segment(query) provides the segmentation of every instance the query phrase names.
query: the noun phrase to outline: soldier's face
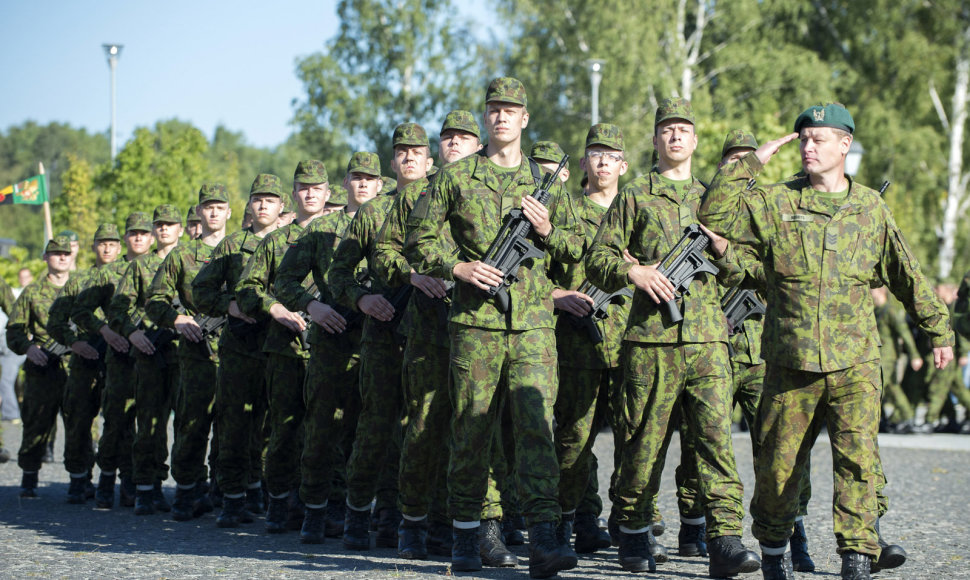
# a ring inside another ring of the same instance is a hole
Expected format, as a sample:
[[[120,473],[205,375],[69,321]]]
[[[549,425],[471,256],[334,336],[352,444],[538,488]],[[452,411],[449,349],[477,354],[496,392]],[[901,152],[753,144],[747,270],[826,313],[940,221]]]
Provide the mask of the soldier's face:
[[[220,231],[225,229],[227,221],[231,215],[231,210],[228,203],[222,202],[209,202],[197,208],[196,213],[202,220],[202,234]]]
[[[381,190],[383,186],[383,182],[380,177],[358,172],[351,172],[346,179],[345,184],[348,194],[356,207],[358,207],[376,196]]]
[[[151,246],[153,239],[151,232],[136,230],[126,232],[125,239],[126,245],[129,252],[134,255],[143,255],[147,253]]]
[[[44,259],[48,266],[49,271],[55,274],[61,274],[69,271],[73,260],[71,252],[49,252],[44,255]]]
[[[330,191],[327,183],[307,184],[296,182],[294,186],[293,199],[302,214],[307,215],[312,215],[322,213],[326,203],[330,196]]]
[[[120,254],[121,246],[119,242],[114,240],[102,240],[95,243],[94,248],[93,248],[101,264],[106,264],[115,261]]]
[[[399,145],[394,148],[394,156],[391,163],[391,168],[396,174],[398,182],[403,181],[409,183],[425,177],[433,164],[433,159],[429,157],[430,152],[429,148],[425,146],[411,146]]]
[[[504,144],[512,143],[520,139],[522,130],[528,127],[529,115],[525,107],[516,104],[499,102],[493,102],[486,105],[484,124],[489,137],[489,142]]]
[[[697,137],[694,131],[694,125],[681,119],[669,119],[659,124],[656,128],[653,142],[655,149],[658,153],[661,160],[667,163],[680,163],[690,159],[698,143]]]
[[[249,205],[251,220],[262,227],[266,227],[276,223],[282,210],[282,199],[277,196],[269,194],[256,194],[250,198]]]
[[[622,151],[617,151],[601,145],[594,145],[587,148],[586,153],[581,160],[581,166],[587,173],[591,188],[602,191],[616,186],[621,175],[625,174],[628,169],[628,164],[624,159]]]
[[[183,228],[181,224],[175,223],[158,222],[153,225],[153,233],[156,240],[160,245],[170,245],[176,243],[183,232]]]
[[[803,169],[809,175],[818,175],[825,174],[834,170],[842,170],[844,163],[844,158],[851,144],[851,137],[828,127],[806,127],[801,130],[800,137],[800,151]]]
[[[482,146],[478,137],[470,133],[455,129],[449,129],[441,133],[439,144],[439,156],[443,164],[447,164],[470,155],[480,150]]]

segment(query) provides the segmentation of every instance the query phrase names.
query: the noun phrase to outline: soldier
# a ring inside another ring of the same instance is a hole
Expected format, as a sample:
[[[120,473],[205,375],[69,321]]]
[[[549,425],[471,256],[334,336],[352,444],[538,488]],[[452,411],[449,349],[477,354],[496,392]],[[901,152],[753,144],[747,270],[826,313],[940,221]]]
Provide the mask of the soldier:
[[[264,476],[270,499],[264,527],[269,534],[286,532],[290,494],[300,482],[299,459],[302,447],[305,406],[303,395],[307,356],[300,337],[306,326],[300,314],[287,308],[277,300],[273,288],[279,265],[285,252],[296,242],[310,223],[322,214],[330,193],[327,171],[323,163],[317,160],[305,160],[298,163],[294,173],[291,198],[296,210],[296,220],[271,232],[261,241],[246,265],[235,290],[237,305],[243,314],[257,321],[270,320],[262,351],[266,353],[265,378],[269,401],[268,418],[270,437],[265,455]],[[303,516],[294,496],[294,521]]]
[[[198,205],[189,206],[186,217],[186,222],[185,232],[189,240],[193,240],[197,239],[201,236],[203,231],[202,220],[199,216]]]
[[[180,336],[178,349],[179,371],[179,390],[175,400],[175,439],[172,449],[172,475],[178,485],[171,515],[175,521],[186,521],[214,509],[207,495],[205,457],[211,426],[218,362],[217,350],[219,330],[202,328],[196,317],[199,313],[194,300],[191,284],[195,276],[210,259],[214,248],[224,238],[227,221],[231,216],[226,188],[221,183],[202,184],[198,196],[197,213],[201,219],[201,232],[199,237],[180,244],[167,255],[152,281],[145,310],[148,318],[160,328],[174,329]]]
[[[850,113],[839,103],[809,107],[795,119],[795,132],[770,142],[717,173],[699,214],[703,221],[732,240],[750,247],[763,261],[768,307],[763,342],[767,366],[761,410],[762,447],[756,460],[756,486],[752,503],[753,531],[763,547],[765,578],[790,578],[794,576],[784,554],[798,509],[799,485],[791,485],[791,478],[802,476],[798,467],[808,460],[812,443],[823,425],[827,425],[835,463],[833,518],[844,578],[870,578],[870,559],[881,557],[876,489],[881,478],[877,440],[881,384],[877,336],[869,286],[887,285],[933,341],[935,365],[942,369],[954,357],[946,307],[936,299],[880,195],[845,176],[844,165],[855,127]],[[794,139],[799,139],[803,173],[777,185],[747,187],[775,152]]]
[[[212,317],[231,317],[219,340],[218,350],[220,359],[215,395],[215,415],[218,434],[218,468],[216,472],[219,490],[224,494],[223,509],[217,520],[218,527],[237,527],[241,522],[250,523],[254,513],[261,513],[261,460],[263,439],[261,435],[267,404],[264,372],[266,357],[259,349],[265,337],[265,325],[241,312],[234,296],[234,290],[249,259],[262,239],[276,229],[285,194],[279,177],[271,174],[260,174],[253,180],[246,212],[253,216],[252,226],[225,237],[214,250],[208,263],[203,266],[191,283],[197,309]]]
[[[512,420],[519,490],[529,527],[531,577],[544,578],[575,566],[578,558],[567,542],[555,536],[561,513],[557,502],[558,468],[552,436],[553,408],[558,386],[551,284],[543,260],[525,260],[517,272],[503,272],[481,261],[501,228],[504,216],[519,206],[532,227],[530,241],[564,263],[580,260],[586,240],[560,184],[552,184],[548,208],[531,196],[541,179],[541,169],[522,154],[521,135],[529,120],[526,92],[520,81],[505,76],[492,81],[486,93],[484,123],[490,139],[483,155],[468,157],[443,167],[430,192],[428,204],[408,217],[414,228],[406,243],[405,255],[419,273],[455,281],[450,318],[451,395],[454,406],[450,440],[449,505],[453,521],[452,567],[457,571],[481,570],[479,533],[481,508],[486,491],[493,434],[498,425],[503,400],[508,399]],[[503,276],[516,274],[520,280],[508,287],[508,313],[484,291],[503,285]],[[442,230],[449,229],[459,252],[455,255],[443,242]]]
[[[80,292],[92,285],[100,268],[115,261],[120,253],[120,236],[115,224],[105,223],[100,225],[95,233],[92,248],[95,254],[95,267],[78,272],[69,280],[50,310],[48,329],[51,336],[59,343],[70,347],[74,355],[71,359],[64,399],[65,444],[64,465],[70,476],[70,484],[67,496],[68,503],[81,504],[94,496],[94,488],[91,482],[91,473],[95,460],[92,436],[92,424],[98,414],[101,402],[104,381],[103,368],[107,345],[103,339],[99,342],[100,335],[72,329],[71,316]]]
[[[130,507],[134,505],[135,489],[132,477],[132,441],[134,434],[134,353],[129,354],[129,343],[124,337],[109,327],[107,320],[108,307],[118,281],[131,261],[150,252],[153,239],[151,217],[144,212],[134,212],[127,217],[124,238],[127,252],[123,258],[96,270],[91,284],[79,293],[70,316],[79,329],[103,340],[109,347],[104,356],[104,387],[101,400],[102,430],[96,460],[101,472],[95,496],[96,508],[109,509],[113,507],[116,472],[120,472],[121,484],[120,498],[123,506]]]
[[[168,477],[167,454],[167,427],[179,381],[174,333],[165,334],[145,318],[145,310],[152,281],[166,256],[176,247],[183,232],[180,212],[174,205],[164,204],[155,208],[152,219],[156,250],[132,261],[117,282],[116,289],[106,312],[110,329],[127,338],[135,355],[134,388],[136,429],[132,447],[132,477],[136,487],[135,515],[150,515],[158,511],[169,512],[171,508],[162,491],[161,484]]]
[[[883,403],[889,402],[894,408],[889,420],[891,430],[897,433],[913,433],[916,426],[914,422],[915,412],[907,396],[903,391],[897,378],[897,364],[901,356],[900,343],[905,348],[910,370],[919,371],[923,366],[924,361],[917,348],[913,336],[905,320],[905,314],[889,303],[887,290],[885,286],[871,289],[875,311],[876,320],[880,338],[880,360],[884,391],[883,396]]]
[[[79,253],[80,246],[78,234],[71,230],[63,230],[58,235],[66,236],[70,240],[71,256],[71,267],[70,269],[72,272],[77,270],[77,257]]]
[[[375,512],[378,517],[378,533],[375,544],[379,547],[397,547],[397,528],[402,520],[397,504],[397,473],[399,465],[403,411],[403,391],[401,387],[402,351],[396,328],[407,302],[410,290],[399,281],[386,281],[372,274],[370,289],[364,286],[355,273],[366,258],[370,272],[375,270],[372,260],[379,233],[398,192],[412,183],[425,177],[433,164],[427,133],[416,123],[402,123],[396,127],[393,136],[394,156],[390,166],[397,176],[397,189],[390,194],[378,196],[358,211],[334,255],[329,280],[333,296],[343,306],[366,315],[362,331],[360,374],[361,409],[352,453],[347,466],[347,510],[345,518],[344,544],[348,549],[369,550],[369,518],[371,501],[376,496]]]
[[[965,342],[962,336],[956,336],[954,347],[954,355],[958,363],[946,369],[934,369],[927,378],[928,391],[927,396],[927,407],[924,420],[926,425],[933,425],[935,432],[948,432],[957,433],[961,432],[961,425],[956,421],[955,412],[951,407],[950,414],[946,423],[940,421],[941,412],[952,397],[970,412],[970,393],[963,381],[961,368],[967,363]],[[956,300],[958,291],[956,285],[944,282],[936,285],[936,294],[952,313]],[[970,418],[966,418],[963,428],[970,429]]]
[[[952,325],[954,330],[966,338],[970,338],[970,271],[964,275],[958,290],[952,316]]]
[[[6,328],[7,346],[17,354],[26,355],[25,371],[26,379],[21,410],[23,423],[22,441],[18,456],[18,466],[23,470],[20,498],[37,498],[38,474],[51,431],[63,402],[68,352],[59,356],[50,351],[57,346],[47,332],[49,310],[69,278],[71,262],[70,238],[59,234],[47,243],[43,258],[47,265],[47,276],[26,287],[14,303]]]

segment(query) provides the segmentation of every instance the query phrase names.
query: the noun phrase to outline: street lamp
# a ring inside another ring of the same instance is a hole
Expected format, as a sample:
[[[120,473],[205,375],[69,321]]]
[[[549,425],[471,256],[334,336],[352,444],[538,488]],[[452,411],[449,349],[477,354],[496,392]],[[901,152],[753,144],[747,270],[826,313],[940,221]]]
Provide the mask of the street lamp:
[[[845,173],[854,178],[860,167],[862,158],[865,151],[862,145],[858,141],[853,140],[846,155],[845,166]]]
[[[124,45],[116,44],[102,44],[107,57],[111,75],[111,133],[110,137],[111,157],[113,163],[117,153],[116,128],[116,92],[115,75],[118,58]]]
[[[599,86],[602,79],[602,68],[606,61],[595,59],[591,59],[586,62],[589,67],[592,91],[591,100],[591,124],[594,125],[599,122]]]

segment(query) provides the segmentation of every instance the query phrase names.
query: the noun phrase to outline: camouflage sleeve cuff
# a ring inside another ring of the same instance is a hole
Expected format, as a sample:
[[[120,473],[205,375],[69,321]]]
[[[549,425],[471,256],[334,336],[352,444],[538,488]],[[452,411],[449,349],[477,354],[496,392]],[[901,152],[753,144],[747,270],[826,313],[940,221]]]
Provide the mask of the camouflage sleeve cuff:
[[[354,286],[348,289],[349,303],[348,305],[353,311],[360,312],[358,305],[359,300],[364,296],[371,294],[368,290],[360,286]]]
[[[174,328],[176,318],[179,314],[175,309],[169,308],[164,312],[164,315],[157,321],[159,325],[165,327]]]
[[[299,297],[296,303],[296,305],[299,311],[306,312],[309,305],[315,299],[310,293],[305,293]]]
[[[633,265],[636,265],[632,263],[622,260],[622,263],[617,267],[616,272],[617,276],[622,278],[622,284],[619,286],[627,286],[633,283],[629,278],[629,272]]]
[[[953,330],[948,328],[944,335],[931,337],[931,343],[933,348],[950,347],[955,346],[955,336]]]

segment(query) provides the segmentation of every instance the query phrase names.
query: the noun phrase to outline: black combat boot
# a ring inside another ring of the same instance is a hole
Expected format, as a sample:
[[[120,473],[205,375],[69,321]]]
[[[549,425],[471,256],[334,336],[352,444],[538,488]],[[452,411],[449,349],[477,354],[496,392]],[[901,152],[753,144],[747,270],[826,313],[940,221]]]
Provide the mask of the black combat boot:
[[[521,531],[517,528],[515,522],[510,518],[503,518],[501,525],[503,537],[503,542],[508,546],[516,546],[525,544],[525,538]]]
[[[37,494],[36,489],[38,485],[38,472],[28,472],[24,471],[22,475],[21,489],[19,496],[22,498],[34,498],[38,497]]]
[[[464,572],[480,571],[482,568],[482,562],[480,554],[479,527],[468,529],[453,528],[453,536],[451,558],[453,571]]]
[[[345,513],[345,524],[343,538],[344,547],[351,550],[370,550],[370,510],[357,510],[353,509],[348,506]]]
[[[651,555],[656,563],[659,564],[665,563],[669,561],[669,555],[666,547],[657,540],[656,535],[651,532],[646,534],[647,538],[648,546]]]
[[[868,555],[855,552],[844,552],[842,555],[841,580],[871,580],[870,569],[871,560]]]
[[[761,568],[763,576],[763,580],[794,580],[794,574],[791,560],[788,553],[781,555],[769,555],[762,553],[762,563]]]
[[[678,555],[685,557],[708,557],[708,547],[706,541],[706,523],[694,524],[689,524],[681,521],[680,530],[678,536]]]
[[[451,526],[442,522],[431,521],[426,542],[427,550],[430,555],[441,556],[452,556],[452,530]]]
[[[263,493],[261,487],[249,487],[245,493],[245,509],[254,516],[261,515],[265,512],[265,507],[263,501]]]
[[[893,544],[889,544],[882,538],[879,526],[878,518],[875,527],[878,537],[878,541],[881,551],[879,558],[871,562],[871,572],[875,573],[883,570],[895,568],[902,566],[905,562],[907,558],[907,554],[901,546]]]
[[[574,544],[575,551],[579,553],[594,553],[598,550],[611,547],[611,540],[609,534],[605,531],[599,528],[595,514],[589,513],[576,513],[573,527],[575,535]]]
[[[743,573],[753,572],[760,569],[761,563],[759,556],[754,552],[746,549],[742,543],[740,536],[729,535],[713,538],[708,545],[709,557],[709,576],[716,578],[723,578]]]
[[[196,486],[188,488],[177,487],[174,502],[171,509],[173,520],[178,521],[188,521],[193,519],[193,503],[196,499],[197,491]]]
[[[242,518],[242,514],[245,510],[244,505],[244,497],[236,497],[232,498],[224,496],[222,510],[216,520],[217,526],[221,528],[234,528],[240,525]]]
[[[556,575],[559,571],[573,569],[579,561],[574,552],[569,546],[561,544],[557,536],[557,526],[555,522],[547,521],[532,525],[529,529],[529,547],[530,551],[529,570],[531,578],[548,578]]]
[[[403,518],[401,512],[395,508],[383,508],[379,510],[378,519],[377,535],[375,539],[375,546],[382,548],[398,548],[398,529]]]
[[[573,532],[573,527],[575,520],[575,513],[571,514],[562,514],[561,518],[556,528],[556,540],[560,545],[564,544],[571,547]]]
[[[96,509],[112,509],[114,502],[114,492],[116,477],[114,473],[109,474],[102,472],[99,477],[99,481],[95,495]]]
[[[802,519],[796,520],[790,540],[791,562],[794,571],[807,572],[813,572],[815,569],[815,565],[809,554],[808,548],[807,537]]]
[[[401,522],[398,528],[398,541],[397,548],[398,556],[405,559],[411,559],[422,560],[427,559],[428,555],[427,544],[427,538],[429,526],[426,518],[418,521],[402,518]]]
[[[169,512],[173,509],[167,500],[163,491],[161,482],[156,482],[153,487],[152,502],[155,511],[162,512]]]
[[[222,507],[224,495],[218,484],[217,480],[213,476],[211,486],[206,482],[206,489],[209,496],[209,501],[213,507]]]
[[[130,476],[121,475],[121,480],[119,492],[119,502],[122,507],[132,507],[135,505],[136,495],[136,487]]]
[[[299,496],[298,490],[292,490],[289,495],[287,527],[290,530],[298,531],[302,529],[302,526],[305,515],[305,504]]]
[[[288,496],[277,498],[270,497],[268,508],[265,520],[265,529],[267,533],[276,534],[283,533],[287,530],[288,510]],[[226,500],[223,496],[223,504]]]
[[[324,541],[325,510],[323,507],[317,508],[312,508],[306,507],[304,518],[300,534],[300,542],[306,544],[322,544]]]
[[[517,557],[509,551],[503,541],[500,522],[496,519],[483,520],[479,531],[480,539],[480,551],[481,561],[484,566],[493,567],[513,567],[517,565]]]
[[[656,563],[649,550],[649,537],[653,536],[651,531],[632,534],[617,529],[616,536],[618,543],[618,555],[621,566],[624,570],[631,572],[656,572]]]
[[[325,536],[331,538],[337,538],[342,537],[344,528],[344,520],[346,507],[343,499],[337,499],[335,498],[328,501],[325,511]]]
[[[70,479],[70,483],[67,495],[67,503],[72,504],[85,504],[85,487],[86,479],[82,477],[72,477]]]
[[[197,518],[207,513],[214,511],[214,505],[211,500],[209,484],[205,480],[197,483],[193,489],[195,490],[195,496],[192,503],[192,513],[193,517]]]
[[[147,490],[137,490],[136,493],[134,509],[134,515],[151,515],[155,514],[154,495],[154,489],[149,489]]]

